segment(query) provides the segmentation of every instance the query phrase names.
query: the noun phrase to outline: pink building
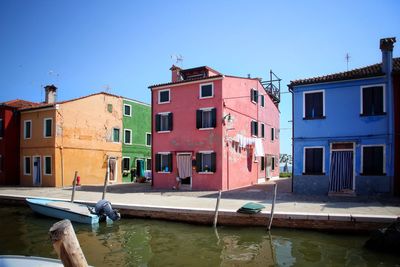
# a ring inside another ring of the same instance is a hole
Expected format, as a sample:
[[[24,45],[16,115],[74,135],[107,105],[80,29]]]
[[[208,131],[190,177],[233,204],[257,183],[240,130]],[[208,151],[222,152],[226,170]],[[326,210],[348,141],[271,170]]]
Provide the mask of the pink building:
[[[256,184],[279,176],[279,90],[270,83],[264,83],[258,78],[247,78],[224,75],[206,66],[184,70],[172,65],[172,82],[150,86],[152,97],[152,127],[153,187],[158,188],[172,188],[176,183],[177,176],[182,178],[182,186],[195,190],[227,190]]]

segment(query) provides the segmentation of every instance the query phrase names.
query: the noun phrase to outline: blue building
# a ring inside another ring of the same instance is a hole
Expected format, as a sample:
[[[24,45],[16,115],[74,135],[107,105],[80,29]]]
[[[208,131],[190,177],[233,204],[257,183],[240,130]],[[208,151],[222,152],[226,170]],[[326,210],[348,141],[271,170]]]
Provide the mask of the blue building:
[[[382,63],[331,75],[293,81],[288,85],[293,97],[293,193],[305,194],[354,195],[393,194],[394,176],[394,106],[392,71],[400,71],[399,69],[400,58],[393,58],[392,54],[395,38],[380,39],[380,46],[382,53]]]

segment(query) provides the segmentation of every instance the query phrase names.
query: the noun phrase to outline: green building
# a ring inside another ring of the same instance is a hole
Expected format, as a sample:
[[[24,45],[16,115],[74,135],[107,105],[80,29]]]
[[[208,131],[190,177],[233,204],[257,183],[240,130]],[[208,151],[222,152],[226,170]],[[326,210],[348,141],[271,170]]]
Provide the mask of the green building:
[[[123,182],[131,182],[131,170],[134,171],[136,177],[145,176],[145,170],[151,170],[151,106],[141,102],[124,98],[123,101],[123,123],[122,162]]]

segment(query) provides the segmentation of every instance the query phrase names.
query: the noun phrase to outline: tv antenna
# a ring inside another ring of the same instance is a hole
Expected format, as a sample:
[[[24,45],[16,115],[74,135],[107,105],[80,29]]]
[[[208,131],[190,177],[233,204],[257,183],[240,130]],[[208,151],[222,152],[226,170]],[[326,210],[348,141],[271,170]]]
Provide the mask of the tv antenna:
[[[172,56],[171,54],[171,59],[174,60],[175,64],[179,65],[180,64],[182,63],[184,59],[182,55],[180,54],[173,54]]]
[[[107,84],[102,86],[104,89],[106,93],[110,93],[111,89],[111,87]]]
[[[349,61],[351,57],[350,56],[348,53],[346,53],[345,58],[347,66],[347,72],[349,69]]]

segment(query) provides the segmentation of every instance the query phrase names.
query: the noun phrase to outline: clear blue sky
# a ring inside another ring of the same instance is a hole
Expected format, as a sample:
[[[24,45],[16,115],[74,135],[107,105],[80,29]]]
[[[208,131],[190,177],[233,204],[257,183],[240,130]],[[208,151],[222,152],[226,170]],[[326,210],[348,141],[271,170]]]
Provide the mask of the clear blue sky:
[[[397,58],[400,54],[400,1],[231,1],[107,1],[1,0],[0,5],[0,102],[18,98],[33,101],[44,101],[43,86],[52,83],[59,87],[58,100],[66,100],[111,88],[110,92],[150,103],[149,85],[170,81],[169,67],[175,62],[170,58],[171,54],[180,54],[184,56],[183,68],[207,65],[225,74],[268,78],[270,68],[282,78],[282,91],[287,92],[287,85],[291,80],[338,72],[346,70],[345,54],[349,53],[351,57],[349,67],[355,68],[380,62],[379,38],[396,36],[398,40],[393,53]],[[283,94],[281,105],[281,153],[291,153],[291,123],[291,94]]]

